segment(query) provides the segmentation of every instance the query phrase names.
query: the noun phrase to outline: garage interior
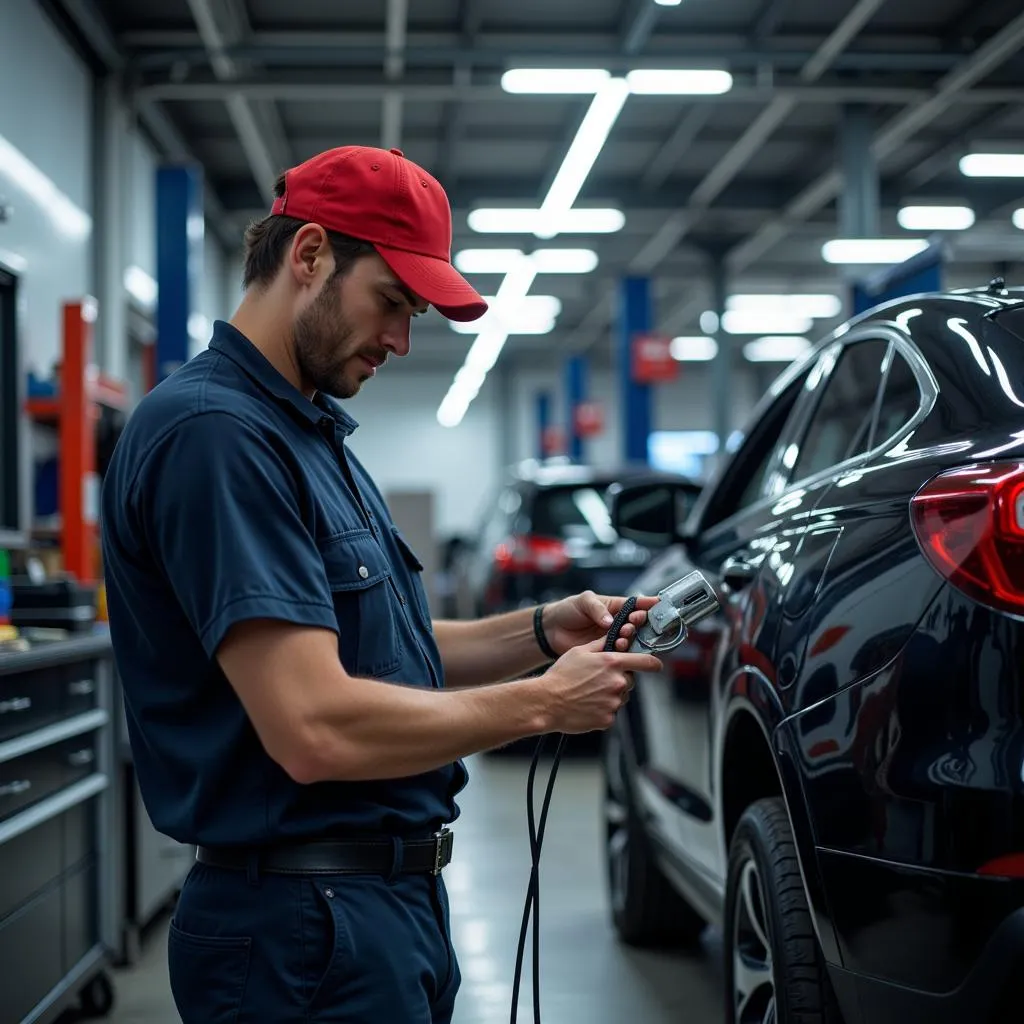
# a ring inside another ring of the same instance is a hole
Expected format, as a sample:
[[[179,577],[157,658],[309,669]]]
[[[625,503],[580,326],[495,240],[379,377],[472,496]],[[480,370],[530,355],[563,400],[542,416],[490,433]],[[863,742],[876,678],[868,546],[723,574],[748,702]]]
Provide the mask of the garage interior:
[[[437,0],[146,0],[10,0],[0,17],[0,515],[0,1024],[105,1017],[115,1024],[168,1024],[179,1019],[167,982],[166,930],[195,851],[152,828],[135,777],[107,628],[96,499],[113,450],[137,403],[177,368],[207,349],[213,322],[230,318],[241,297],[245,227],[268,214],[277,175],[320,152],[343,144],[395,148],[439,179],[452,204],[452,262],[492,304],[485,323],[451,324],[433,309],[413,326],[411,356],[388,367],[346,406],[361,426],[351,442],[419,556],[434,618],[470,618],[566,596],[555,588],[494,599],[495,554],[506,539],[510,482],[580,468],[613,476],[626,466],[685,477],[699,490],[742,443],[750,416],[786,370],[868,308],[915,293],[1024,286],[1024,14],[1019,0]],[[618,940],[611,918],[605,772],[597,737],[560,764],[540,875],[541,997],[548,1022],[710,1023],[731,1020],[721,922],[711,922],[694,948],[640,948]],[[507,1021],[530,859],[525,797],[532,744],[471,756],[452,863],[445,871],[463,980],[453,1024]],[[603,578],[628,585],[646,563],[625,561]],[[532,1019],[528,950],[518,1019]],[[50,704],[26,696],[29,680],[58,694]],[[773,1005],[757,1021],[796,1024]],[[60,751],[60,771],[46,767],[49,750]]]

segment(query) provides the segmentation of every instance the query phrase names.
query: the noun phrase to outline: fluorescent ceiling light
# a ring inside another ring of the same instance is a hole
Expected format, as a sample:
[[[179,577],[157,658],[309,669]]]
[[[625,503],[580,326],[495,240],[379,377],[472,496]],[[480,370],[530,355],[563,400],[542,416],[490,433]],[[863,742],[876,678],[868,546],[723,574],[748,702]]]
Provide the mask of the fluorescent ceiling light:
[[[586,249],[552,249],[538,249],[530,256],[538,274],[583,274],[592,272],[598,266],[598,257],[596,252]]]
[[[661,6],[679,6],[683,0],[654,0],[655,4]]]
[[[705,69],[695,70],[655,69],[637,69],[626,74],[626,80],[632,93],[639,95],[720,95],[730,91],[733,84],[733,76],[725,70]]]
[[[813,325],[811,317],[779,309],[755,310],[727,310],[722,317],[722,328],[727,333],[735,335],[752,335],[769,333],[778,334],[802,334],[811,330]]]
[[[794,316],[809,317],[819,319],[830,319],[842,314],[842,302],[837,296],[828,294],[737,294],[729,297],[726,306],[727,310],[768,312],[774,315],[780,311]]]
[[[505,249],[468,249],[460,251],[455,258],[455,266],[464,273],[506,273],[522,260],[528,260],[533,266],[536,273],[553,274],[579,274],[592,272],[599,264],[596,252],[586,249],[553,249],[538,249],[527,256],[521,250]]]
[[[506,92],[518,94],[594,94],[611,78],[610,71],[602,69],[544,68],[518,68],[506,71],[501,78],[501,86]]]
[[[679,361],[711,361],[717,356],[718,350],[717,342],[712,338],[701,336],[692,337],[676,337],[672,339],[670,351],[673,358]]]
[[[158,286],[156,281],[146,272],[137,266],[133,265],[126,268],[123,280],[124,287],[139,303],[148,308],[156,303],[158,295]]]
[[[837,239],[826,242],[822,249],[822,255],[825,261],[832,264],[850,264],[854,265],[879,264],[895,264],[900,263],[925,250],[928,246],[927,240],[905,239]]]
[[[539,220],[534,233],[540,238],[553,238],[557,233],[557,224],[566,211],[572,208],[629,94],[629,87],[623,78],[613,78],[605,82],[596,94],[587,111],[541,207]]]
[[[1015,210],[1012,216],[1012,221],[1015,227],[1024,231],[1024,208],[1020,208]]]
[[[744,357],[750,362],[791,362],[802,357],[808,353],[812,346],[806,338],[789,336],[766,336],[746,344],[743,349]]]
[[[527,295],[515,302],[503,305],[496,296],[485,296],[489,308],[483,317],[471,322],[448,321],[451,329],[460,334],[483,334],[497,327],[510,334],[546,334],[553,329],[555,320],[561,311],[561,302],[557,297],[548,295]]]
[[[518,234],[534,234],[539,223],[540,209],[500,208],[481,208],[471,212],[467,219],[469,229],[479,233]],[[622,229],[625,223],[625,216],[620,209],[608,208],[583,209],[574,208],[561,213],[556,227],[558,233],[598,234],[613,233]]]
[[[975,222],[975,215],[971,207],[950,205],[909,205],[898,210],[897,219],[902,228],[913,231],[948,230],[964,230],[971,227]]]
[[[1024,177],[1024,154],[1016,153],[977,153],[965,155],[959,162],[959,167],[962,174],[969,177]]]
[[[453,261],[456,268],[463,273],[491,273],[502,274],[506,273],[524,258],[522,251],[517,249],[466,249],[457,253]]]
[[[5,177],[34,201],[42,212],[48,215],[56,228],[64,235],[77,239],[84,239],[89,236],[92,226],[92,218],[58,188],[55,183],[12,144],[0,134],[0,176]]]

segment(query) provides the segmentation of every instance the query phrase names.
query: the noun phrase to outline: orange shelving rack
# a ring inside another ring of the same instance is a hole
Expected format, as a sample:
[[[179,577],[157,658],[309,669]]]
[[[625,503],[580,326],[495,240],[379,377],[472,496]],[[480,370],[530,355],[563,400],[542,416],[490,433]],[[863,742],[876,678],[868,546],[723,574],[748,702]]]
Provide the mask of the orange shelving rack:
[[[60,541],[65,571],[83,583],[97,581],[101,576],[98,517],[100,484],[96,463],[96,431],[102,405],[128,412],[128,391],[123,383],[99,372],[93,360],[93,339],[97,308],[95,299],[85,297],[63,304],[63,341],[57,393],[51,397],[30,397],[26,403],[27,415],[36,422],[57,428],[59,453],[58,504],[60,515]]]

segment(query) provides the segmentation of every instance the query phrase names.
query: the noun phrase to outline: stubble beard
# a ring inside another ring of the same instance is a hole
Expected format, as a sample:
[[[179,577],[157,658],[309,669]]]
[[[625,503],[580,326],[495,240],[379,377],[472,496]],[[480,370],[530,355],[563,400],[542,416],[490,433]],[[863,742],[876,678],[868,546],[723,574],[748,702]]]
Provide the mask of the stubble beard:
[[[333,278],[328,281],[312,304],[296,319],[293,329],[295,356],[303,382],[330,397],[341,400],[353,397],[370,374],[359,374],[351,367],[357,354],[352,345],[354,330],[344,317],[336,284]]]

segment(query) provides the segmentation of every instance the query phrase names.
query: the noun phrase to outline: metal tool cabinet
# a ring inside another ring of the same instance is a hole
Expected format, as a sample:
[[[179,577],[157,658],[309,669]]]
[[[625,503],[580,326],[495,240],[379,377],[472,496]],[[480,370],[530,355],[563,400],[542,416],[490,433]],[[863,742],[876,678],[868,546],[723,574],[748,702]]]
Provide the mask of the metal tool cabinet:
[[[27,652],[0,653],[0,1024],[33,1024],[51,1021],[79,999],[93,1015],[108,1012],[113,1002],[113,989],[106,971],[117,936],[115,826],[113,813],[112,668],[110,640],[103,634],[52,642]]]

